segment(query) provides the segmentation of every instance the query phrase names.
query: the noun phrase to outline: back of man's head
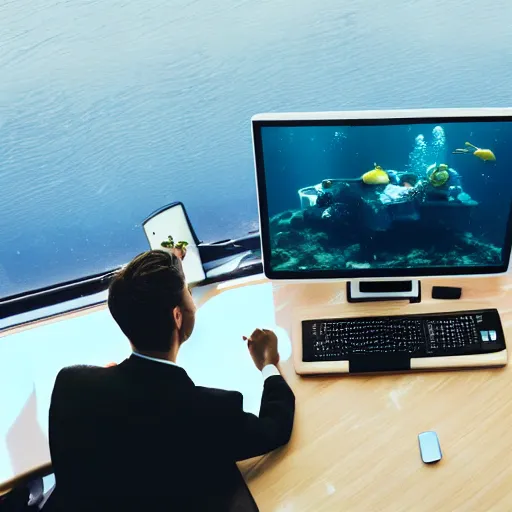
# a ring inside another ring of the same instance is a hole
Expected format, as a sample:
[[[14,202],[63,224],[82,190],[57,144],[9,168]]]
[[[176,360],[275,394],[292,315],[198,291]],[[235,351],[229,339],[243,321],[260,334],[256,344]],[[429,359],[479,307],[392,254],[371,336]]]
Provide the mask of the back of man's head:
[[[151,250],[137,256],[113,278],[109,288],[108,307],[113,317],[123,332],[138,351],[166,351],[170,349],[173,332],[176,327],[173,316],[173,309],[182,304],[186,282],[180,259],[173,254],[159,250]]]

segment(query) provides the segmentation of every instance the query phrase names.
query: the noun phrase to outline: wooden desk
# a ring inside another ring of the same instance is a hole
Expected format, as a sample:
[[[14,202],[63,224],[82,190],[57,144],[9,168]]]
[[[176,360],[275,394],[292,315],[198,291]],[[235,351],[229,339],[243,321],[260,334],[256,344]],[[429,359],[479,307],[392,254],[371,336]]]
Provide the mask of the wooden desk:
[[[286,447],[263,457],[243,462],[240,466],[262,512],[399,512],[512,511],[512,411],[512,372],[511,368],[360,376],[299,377],[295,375],[291,357],[282,361],[283,374],[296,393],[296,416],[292,439]],[[290,334],[294,313],[300,308],[324,304],[346,316],[363,314],[414,313],[497,307],[500,311],[508,343],[512,347],[512,279],[466,279],[460,283],[464,288],[462,301],[432,301],[429,297],[432,284],[449,284],[450,280],[422,281],[423,299],[422,304],[410,305],[405,302],[361,304],[346,304],[343,284],[273,285],[251,286],[258,278],[197,291],[196,301],[206,315],[204,322],[210,326],[228,306],[241,308],[240,316],[247,316],[247,324],[232,329],[227,337],[239,340],[250,324],[270,321]],[[444,459],[434,466],[423,465],[419,455],[417,435],[426,429],[438,432]],[[215,295],[222,295],[233,297],[210,310]],[[233,347],[228,341],[219,340],[225,357]],[[46,459],[38,461],[42,475],[49,470]],[[13,485],[15,479],[0,483],[0,493]],[[240,351],[240,363],[249,364],[245,349]],[[201,353],[204,349],[199,338],[193,343]],[[274,300],[274,308],[266,303]],[[243,288],[238,295],[237,285]]]
[[[298,377],[290,359],[283,363],[283,373],[296,394],[296,416],[292,438],[288,446],[272,454],[239,464],[261,511],[363,512],[480,511],[512,511],[512,369],[508,366],[504,368],[360,376]],[[414,313],[497,307],[500,312],[507,340],[512,345],[512,279],[471,279],[463,280],[463,299],[458,301],[430,300],[432,284],[453,284],[448,280],[422,281],[423,299],[421,304],[389,303],[349,304],[345,302],[344,287],[338,284],[274,285],[276,324],[291,333],[293,311],[308,305],[326,304],[338,310],[342,316],[365,314]],[[417,435],[426,430],[437,431],[444,457],[441,462],[430,466],[422,463],[419,453]]]

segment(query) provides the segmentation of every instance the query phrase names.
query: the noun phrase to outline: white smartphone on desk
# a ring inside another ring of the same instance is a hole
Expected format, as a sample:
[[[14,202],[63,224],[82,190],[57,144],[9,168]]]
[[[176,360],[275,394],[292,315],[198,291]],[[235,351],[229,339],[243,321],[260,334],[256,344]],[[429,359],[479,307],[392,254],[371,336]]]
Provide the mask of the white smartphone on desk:
[[[427,464],[438,462],[442,457],[441,449],[438,438],[436,433],[432,431],[428,431],[419,434],[418,437],[421,457],[423,462]]]

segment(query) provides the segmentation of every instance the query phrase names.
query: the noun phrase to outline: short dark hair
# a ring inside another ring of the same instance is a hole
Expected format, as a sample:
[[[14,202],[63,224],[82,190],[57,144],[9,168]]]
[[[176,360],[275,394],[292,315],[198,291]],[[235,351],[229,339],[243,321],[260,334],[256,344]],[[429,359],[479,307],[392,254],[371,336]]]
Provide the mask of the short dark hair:
[[[178,257],[171,253],[161,250],[151,250],[138,255],[125,267],[115,275],[109,286],[108,307],[113,317],[123,332],[138,351],[169,351],[175,326],[172,310],[182,304],[183,294],[186,283],[181,261]]]

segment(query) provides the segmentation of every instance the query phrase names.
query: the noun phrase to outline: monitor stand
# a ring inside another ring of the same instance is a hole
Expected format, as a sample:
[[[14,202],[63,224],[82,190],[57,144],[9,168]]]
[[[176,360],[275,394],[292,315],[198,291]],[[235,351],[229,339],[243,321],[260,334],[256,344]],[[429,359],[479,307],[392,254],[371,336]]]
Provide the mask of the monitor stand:
[[[374,281],[366,280],[360,281],[356,280],[347,282],[347,301],[351,303],[384,301],[403,300],[407,300],[411,303],[417,303],[421,302],[421,284],[419,280],[383,280],[379,279]]]

